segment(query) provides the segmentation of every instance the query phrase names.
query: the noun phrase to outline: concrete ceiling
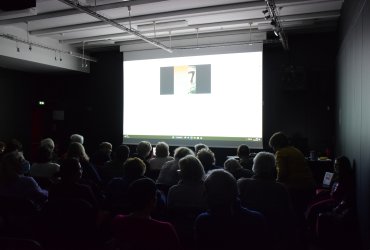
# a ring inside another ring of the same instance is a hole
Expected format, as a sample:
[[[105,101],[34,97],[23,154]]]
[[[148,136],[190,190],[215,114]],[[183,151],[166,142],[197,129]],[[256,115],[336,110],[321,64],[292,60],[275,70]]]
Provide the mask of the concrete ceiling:
[[[202,36],[210,33],[215,34],[243,33],[250,32],[254,34],[261,32],[267,32],[273,34],[273,27],[270,23],[271,19],[266,19],[262,11],[266,10],[266,1],[238,0],[133,0],[129,1],[107,0],[79,0],[80,5],[87,7],[105,17],[127,27],[132,27],[147,37],[159,39],[175,39],[182,36]],[[0,15],[0,25],[9,25],[27,29],[27,22],[29,32],[32,36],[53,38],[64,44],[68,44],[80,48],[84,42],[85,49],[94,48],[103,49],[107,47],[117,46],[137,41],[139,39],[135,36],[101,21],[90,15],[81,12],[58,0],[37,0],[36,13],[32,13],[27,16],[11,15]],[[340,11],[344,0],[273,0],[269,2],[275,2],[282,29],[287,34],[298,31],[312,30],[316,31],[329,30],[335,30],[340,16]],[[272,35],[268,35],[266,39],[279,39]]]

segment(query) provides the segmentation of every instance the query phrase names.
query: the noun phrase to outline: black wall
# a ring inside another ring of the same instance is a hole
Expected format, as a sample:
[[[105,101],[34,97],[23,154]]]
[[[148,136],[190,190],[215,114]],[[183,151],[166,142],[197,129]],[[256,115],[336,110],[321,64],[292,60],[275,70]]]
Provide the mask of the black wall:
[[[32,83],[29,80],[28,74],[0,68],[0,140],[6,142],[13,138],[17,138],[24,143],[25,149],[29,148],[29,144],[31,136],[29,129],[31,121],[31,108],[30,104]]]
[[[336,110],[336,117],[335,122],[338,140],[337,147],[338,154],[348,155],[354,164],[356,173],[357,197],[358,212],[362,238],[364,243],[363,249],[370,249],[370,208],[369,203],[370,197],[370,156],[369,152],[370,146],[370,70],[370,1],[351,0],[344,2],[342,20],[341,45],[338,57],[338,89],[337,96],[338,104]]]

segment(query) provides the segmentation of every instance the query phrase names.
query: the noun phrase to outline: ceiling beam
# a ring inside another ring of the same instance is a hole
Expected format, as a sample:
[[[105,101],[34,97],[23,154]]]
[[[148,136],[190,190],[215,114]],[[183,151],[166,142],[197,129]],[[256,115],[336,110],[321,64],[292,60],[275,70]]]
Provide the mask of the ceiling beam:
[[[81,14],[81,12],[75,9],[66,9],[68,10],[63,10],[51,12],[44,13],[33,16],[27,16],[23,17],[15,18],[0,20],[0,25],[6,25],[10,24],[27,22],[34,21],[43,20],[51,18],[61,17],[79,14]],[[154,3],[166,1],[167,0],[137,0],[133,1],[125,1],[107,4],[89,7],[89,10],[90,9],[96,12],[96,11],[100,11],[118,8],[122,8],[125,7],[145,4]]]
[[[298,20],[326,19],[331,18],[337,18],[341,15],[339,11],[326,11],[324,12],[313,13],[307,14],[300,14],[281,16],[281,20],[283,23]],[[238,21],[233,21],[212,23],[206,24],[194,25],[190,25],[186,27],[183,27],[171,29],[171,31],[176,31],[187,30],[190,28],[195,28],[193,29],[200,28],[199,32],[202,32],[201,28],[224,26],[228,26],[237,24],[260,23],[266,23],[266,24],[270,23],[263,18],[256,18],[254,19],[246,19]],[[61,43],[69,44],[73,44],[86,41],[95,41],[100,40],[115,39],[127,35],[126,31],[118,33],[102,35],[86,37],[71,39],[60,40]],[[157,32],[165,31],[169,31],[169,29],[156,29]],[[143,34],[149,34],[152,32],[143,32]],[[177,36],[174,33],[173,36]]]

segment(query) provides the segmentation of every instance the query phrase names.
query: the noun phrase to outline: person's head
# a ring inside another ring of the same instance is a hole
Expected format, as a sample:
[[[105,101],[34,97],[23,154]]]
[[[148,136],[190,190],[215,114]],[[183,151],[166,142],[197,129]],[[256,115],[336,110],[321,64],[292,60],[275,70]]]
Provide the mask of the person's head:
[[[163,142],[158,142],[156,146],[156,156],[160,158],[163,158],[169,156],[169,145],[167,143]]]
[[[350,176],[352,173],[352,169],[350,161],[346,156],[340,156],[335,159],[334,166],[334,170],[340,180],[341,179]]]
[[[177,160],[179,160],[184,157],[188,155],[193,155],[193,156],[195,155],[193,151],[190,148],[186,147],[179,147],[175,149],[174,154],[174,158]]]
[[[185,182],[199,182],[203,180],[204,180],[205,174],[204,169],[201,162],[196,157],[191,155],[188,155],[179,160],[180,179]]]
[[[8,153],[3,156],[0,163],[0,182],[11,182],[16,179],[18,175],[22,174],[22,161],[24,160],[21,154],[17,151],[13,151],[13,152]]]
[[[49,149],[50,149],[51,152],[53,152],[55,147],[54,141],[50,138],[46,138],[42,140],[41,139],[40,146],[41,147],[45,147]]]
[[[196,154],[202,149],[208,149],[210,148],[206,145],[201,143],[199,143],[194,146],[195,154]]]
[[[52,159],[52,151],[50,147],[46,146],[41,146],[38,151],[37,154],[37,162],[40,163],[46,163],[51,161]]]
[[[269,146],[275,151],[276,151],[282,148],[289,146],[289,141],[287,136],[282,132],[275,132],[270,138],[269,142]]]
[[[112,151],[112,144],[108,142],[101,142],[99,145],[99,150],[102,152],[110,155]]]
[[[197,157],[205,168],[210,167],[214,165],[216,160],[215,157],[214,153],[209,149],[204,148],[200,150],[199,150],[197,154]]]
[[[241,164],[240,163],[237,159],[233,158],[229,158],[231,159],[227,159],[224,163],[224,169],[230,173],[234,175],[238,170],[242,168]]]
[[[125,161],[123,168],[123,173],[126,178],[130,180],[135,180],[139,178],[144,176],[146,170],[146,166],[145,163],[139,158],[135,157],[134,158],[130,158]]]
[[[83,144],[84,142],[84,137],[82,135],[76,134],[72,134],[70,137],[70,141],[71,143],[76,142]]]
[[[147,159],[150,155],[152,148],[151,143],[147,141],[142,141],[140,142],[139,142],[136,149],[137,153],[138,156],[143,159]]]
[[[275,158],[273,154],[268,152],[259,152],[254,158],[253,163],[253,167],[252,169],[254,173],[255,177],[275,180],[276,179],[276,175]]]
[[[73,142],[69,145],[67,153],[67,158],[76,158],[83,161],[88,161],[89,159],[89,158],[86,153],[84,147],[81,143],[77,142]]]
[[[237,198],[238,192],[236,179],[232,175],[226,171],[221,169],[217,169],[215,170],[211,170],[207,176],[205,181],[205,185],[208,204],[211,210],[216,209],[225,209],[230,208]]]
[[[67,182],[76,182],[81,178],[82,174],[82,169],[78,159],[76,158],[70,158],[63,160],[61,163],[59,173],[62,180],[62,181]]]
[[[121,144],[123,145],[121,145],[116,149],[115,154],[115,160],[120,162],[124,162],[128,159],[130,152],[129,146]]]
[[[244,159],[249,157],[250,153],[250,150],[248,146],[244,144],[240,145],[239,145],[237,149],[237,155],[240,159]]]
[[[141,178],[136,180],[131,183],[128,189],[128,199],[130,204],[133,211],[134,212],[146,212],[149,214],[155,206],[156,202],[156,186],[153,180],[152,180],[148,178]]]

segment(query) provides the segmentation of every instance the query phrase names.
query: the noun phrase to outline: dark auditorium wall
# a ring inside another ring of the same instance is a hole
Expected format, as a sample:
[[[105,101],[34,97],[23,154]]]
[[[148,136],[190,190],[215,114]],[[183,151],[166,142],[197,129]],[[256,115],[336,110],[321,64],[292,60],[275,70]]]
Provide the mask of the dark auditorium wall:
[[[92,55],[98,59],[98,63],[91,63],[91,74],[80,73],[48,74],[40,74],[34,78],[34,86],[32,95],[34,99],[45,99],[47,106],[39,108],[46,109],[45,114],[48,118],[46,119],[49,124],[44,131],[44,136],[50,136],[57,139],[61,147],[61,151],[65,151],[69,136],[73,133],[80,133],[86,137],[85,146],[88,152],[94,152],[100,142],[105,141],[111,142],[115,145],[119,145],[123,139],[121,133],[123,120],[122,95],[123,91],[122,86],[123,71],[122,66],[122,54],[117,51],[106,51]],[[52,112],[56,110],[64,111],[64,120],[61,121],[52,119]]]
[[[364,243],[363,249],[370,249],[370,208],[369,204],[370,200],[370,156],[369,152],[370,146],[370,101],[369,97],[370,91],[370,1],[366,0],[353,0],[344,2],[341,24],[341,43],[340,50],[338,54],[338,84],[336,116],[335,122],[338,140],[337,147],[338,154],[348,155],[354,164],[356,173],[357,199],[358,212],[362,238]]]
[[[30,136],[29,129],[31,117],[30,95],[31,85],[27,74],[22,72],[21,74],[16,71],[0,68],[0,136],[0,140],[4,141],[8,141],[13,138],[15,138],[23,142],[25,149],[29,148],[28,142],[30,141]]]
[[[265,142],[265,147],[268,148],[268,140],[272,133],[279,131],[283,131],[294,139],[294,144],[300,148],[307,156],[309,150],[315,150],[324,155],[328,149],[332,155],[334,134],[333,127],[334,87],[335,79],[335,61],[337,49],[337,33],[331,31],[330,33],[306,34],[288,34],[289,51],[283,50],[281,46],[265,44],[263,55],[263,61],[264,65],[263,72],[263,97],[264,101],[263,112],[263,127]]]

